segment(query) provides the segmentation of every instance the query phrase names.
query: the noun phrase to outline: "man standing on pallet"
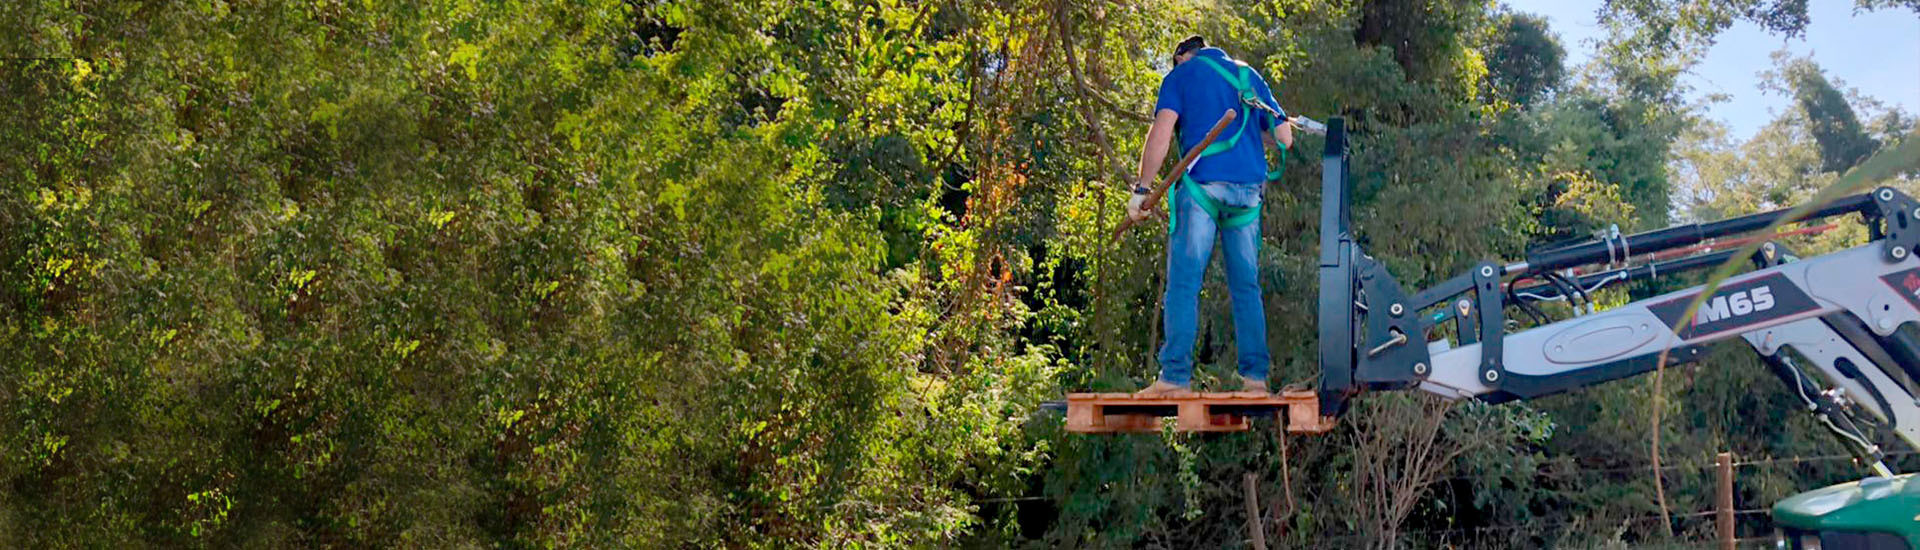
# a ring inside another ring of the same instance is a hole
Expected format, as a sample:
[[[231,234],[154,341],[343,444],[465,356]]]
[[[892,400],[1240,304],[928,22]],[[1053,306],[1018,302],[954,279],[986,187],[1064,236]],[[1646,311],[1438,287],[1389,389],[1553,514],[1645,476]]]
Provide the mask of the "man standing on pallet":
[[[1266,171],[1265,149],[1279,145],[1282,162],[1294,138],[1267,83],[1254,70],[1193,35],[1176,46],[1173,70],[1162,80],[1152,125],[1144,145],[1127,215],[1138,221],[1150,215],[1144,203],[1177,130],[1183,151],[1196,145],[1226,109],[1237,109],[1239,118],[1211,144],[1168,194],[1169,232],[1168,268],[1163,320],[1166,338],[1157,356],[1162,367],[1157,381],[1138,395],[1174,395],[1190,392],[1199,290],[1217,235],[1222,244],[1233,315],[1242,390],[1266,392],[1270,359],[1258,272],[1259,208],[1264,184],[1280,174]]]

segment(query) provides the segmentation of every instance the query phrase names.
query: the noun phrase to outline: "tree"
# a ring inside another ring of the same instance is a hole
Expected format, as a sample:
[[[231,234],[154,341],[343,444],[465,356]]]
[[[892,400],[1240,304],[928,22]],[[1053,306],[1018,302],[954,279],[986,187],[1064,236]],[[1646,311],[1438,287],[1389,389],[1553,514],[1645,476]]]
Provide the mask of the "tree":
[[[1435,79],[1447,74],[1448,63],[1463,45],[1467,30],[1477,25],[1485,14],[1480,3],[1460,0],[1429,2],[1418,0],[1379,0],[1361,3],[1358,25],[1354,30],[1354,41],[1361,46],[1390,48],[1395,61],[1403,68],[1407,79],[1419,81]]]
[[[1608,0],[1601,12],[1605,18],[1628,20],[1647,30],[1658,43],[1666,45],[1701,42],[1711,44],[1715,36],[1739,21],[1752,22],[1768,32],[1794,37],[1801,35],[1810,22],[1807,0]],[[1872,10],[1906,8],[1920,14],[1920,0],[1855,0],[1856,10]]]
[[[1488,73],[1488,82],[1497,97],[1525,106],[1534,104],[1559,87],[1564,76],[1563,62],[1565,51],[1551,32],[1545,19],[1533,14],[1511,13],[1496,17],[1493,22],[1494,28],[1484,47]]]
[[[1298,496],[1268,527],[1293,546],[1345,547],[1355,538],[1470,527],[1512,532],[1530,522],[1637,515],[1639,480],[1596,480],[1592,496],[1553,485],[1533,467],[1571,469],[1639,427],[1621,392],[1567,396],[1549,408],[1436,403],[1409,395],[1372,396],[1332,437],[1293,440],[1285,460],[1269,433],[1099,437],[1069,435],[1039,405],[1067,390],[1126,391],[1152,378],[1162,241],[1149,230],[1113,244],[1127,169],[1172,43],[1193,29],[1264,72],[1289,112],[1349,119],[1357,232],[1406,285],[1432,285],[1478,260],[1517,258],[1530,242],[1664,221],[1672,173],[1664,160],[1687,116],[1674,81],[1686,58],[1621,28],[1595,63],[1565,79],[1561,50],[1541,20],[1470,1],[1145,3],[938,0],[930,2],[597,0],[584,2],[9,2],[0,12],[8,56],[0,62],[0,148],[21,154],[0,155],[0,358],[0,474],[0,546],[340,546],[647,547],[1236,546],[1243,536],[1242,474],[1261,473],[1261,497]],[[1312,318],[1320,140],[1303,134],[1265,195],[1261,257],[1270,320]],[[1223,277],[1205,281],[1197,378],[1203,386],[1232,376]],[[1276,384],[1313,379],[1310,323],[1270,324]],[[1911,129],[1912,116],[1855,102],[1863,131],[1884,142]],[[1554,541],[1642,540],[1611,525],[1577,527]],[[1677,449],[1707,448],[1711,418],[1673,427]],[[1802,133],[1765,146],[1812,159]]]
[[[1778,90],[1783,89],[1792,96],[1800,112],[1805,115],[1812,137],[1819,146],[1821,159],[1820,170],[1827,172],[1843,172],[1869,157],[1881,144],[1867,133],[1845,95],[1828,80],[1824,70],[1807,57],[1794,58],[1781,51],[1773,54],[1775,67],[1765,78],[1771,88]]]

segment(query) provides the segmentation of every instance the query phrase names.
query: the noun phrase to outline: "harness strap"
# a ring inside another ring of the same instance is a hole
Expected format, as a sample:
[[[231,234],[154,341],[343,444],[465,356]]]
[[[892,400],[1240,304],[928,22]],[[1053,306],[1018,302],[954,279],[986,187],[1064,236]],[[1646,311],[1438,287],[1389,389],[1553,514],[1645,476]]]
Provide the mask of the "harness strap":
[[[1258,101],[1250,81],[1250,69],[1243,65],[1235,65],[1241,70],[1237,72],[1227,70],[1220,62],[1205,56],[1196,56],[1195,58],[1221,75],[1236,91],[1241,101],[1245,103],[1249,100]],[[1202,158],[1230,150],[1236,145],[1238,141],[1246,132],[1247,126],[1254,116],[1241,116],[1241,123],[1231,136],[1222,141],[1216,141],[1204,150],[1201,155]],[[1254,110],[1249,107],[1248,111]]]
[[[1217,140],[1202,151],[1198,158],[1212,156],[1232,149],[1246,132],[1247,126],[1256,115],[1263,117],[1272,116],[1260,99],[1252,84],[1252,70],[1244,64],[1236,63],[1238,71],[1230,71],[1218,61],[1204,56],[1195,56],[1206,65],[1219,73],[1236,91],[1249,116],[1241,116],[1241,125],[1225,140]],[[1238,207],[1225,205],[1205,192],[1191,176],[1190,172],[1182,175],[1179,185],[1189,197],[1213,220],[1223,229],[1235,229],[1256,223],[1259,219],[1260,209],[1258,204],[1251,207]],[[1175,232],[1178,226],[1178,215],[1174,195],[1168,194],[1166,208],[1169,218],[1169,232]],[[1279,180],[1284,170],[1287,148],[1281,145],[1281,167],[1266,173],[1267,181]]]
[[[1184,189],[1184,193],[1222,229],[1235,229],[1255,223],[1259,220],[1260,212],[1259,204],[1249,207],[1240,207],[1227,205],[1205,192],[1196,181],[1189,176],[1183,176],[1179,186]],[[1177,208],[1170,193],[1166,210],[1169,214],[1169,232],[1177,231],[1178,223]]]
[[[1249,115],[1240,117],[1242,122],[1232,135],[1223,141],[1217,140],[1202,151],[1200,158],[1218,154],[1232,149],[1246,132],[1247,126],[1255,117],[1250,115],[1258,115],[1263,118],[1273,116],[1260,99],[1252,84],[1253,76],[1252,70],[1244,64],[1236,62],[1237,71],[1229,71],[1221,62],[1205,56],[1196,56],[1195,58],[1214,70],[1234,88]],[[1267,181],[1277,181],[1283,174],[1286,148],[1282,146],[1281,168],[1266,172]]]

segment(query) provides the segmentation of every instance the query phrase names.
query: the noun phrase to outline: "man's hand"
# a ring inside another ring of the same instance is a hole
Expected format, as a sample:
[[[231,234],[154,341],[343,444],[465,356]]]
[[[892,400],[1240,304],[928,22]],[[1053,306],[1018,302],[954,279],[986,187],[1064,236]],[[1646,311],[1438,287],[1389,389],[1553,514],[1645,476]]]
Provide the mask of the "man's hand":
[[[1136,191],[1127,204],[1128,218],[1136,222],[1145,220],[1150,215],[1145,209],[1147,194]]]

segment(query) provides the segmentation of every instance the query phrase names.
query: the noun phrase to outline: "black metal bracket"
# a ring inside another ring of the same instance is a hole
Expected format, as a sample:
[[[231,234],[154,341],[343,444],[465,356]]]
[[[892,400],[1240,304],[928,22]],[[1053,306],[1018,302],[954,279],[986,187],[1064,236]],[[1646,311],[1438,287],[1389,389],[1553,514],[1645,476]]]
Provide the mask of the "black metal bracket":
[[[1750,259],[1757,270],[1782,265],[1788,262],[1790,258],[1796,257],[1790,248],[1778,243],[1769,241],[1762,244]]]
[[[1456,325],[1457,340],[1461,346],[1478,343],[1480,339],[1478,329],[1473,320],[1473,301],[1465,298],[1461,298],[1448,306],[1454,310],[1452,316]]]
[[[1503,292],[1501,286],[1501,268],[1489,262],[1482,262],[1472,270],[1474,306],[1478,311],[1476,318],[1481,348],[1480,378],[1482,383],[1491,388],[1498,388],[1505,374],[1502,342],[1505,325],[1504,318]]]
[[[1383,264],[1369,257],[1359,259],[1359,281],[1362,295],[1366,301],[1365,319],[1366,339],[1359,349],[1358,379],[1365,382],[1368,388],[1387,389],[1410,387],[1431,374],[1430,359],[1425,343],[1428,324],[1420,317],[1419,312]]]
[[[1411,309],[1415,311],[1423,311],[1434,306],[1442,306],[1443,310],[1432,319],[1436,321],[1452,318],[1455,322],[1459,345],[1469,345],[1479,341],[1480,336],[1470,313],[1473,308],[1473,301],[1465,298],[1454,299],[1475,289],[1476,280],[1472,272],[1463,273],[1417,293],[1410,299]]]
[[[1875,190],[1871,195],[1879,217],[1884,222],[1885,245],[1882,252],[1884,260],[1890,263],[1903,261],[1916,252],[1916,247],[1920,245],[1920,204],[1904,193],[1890,187],[1882,187]]]

